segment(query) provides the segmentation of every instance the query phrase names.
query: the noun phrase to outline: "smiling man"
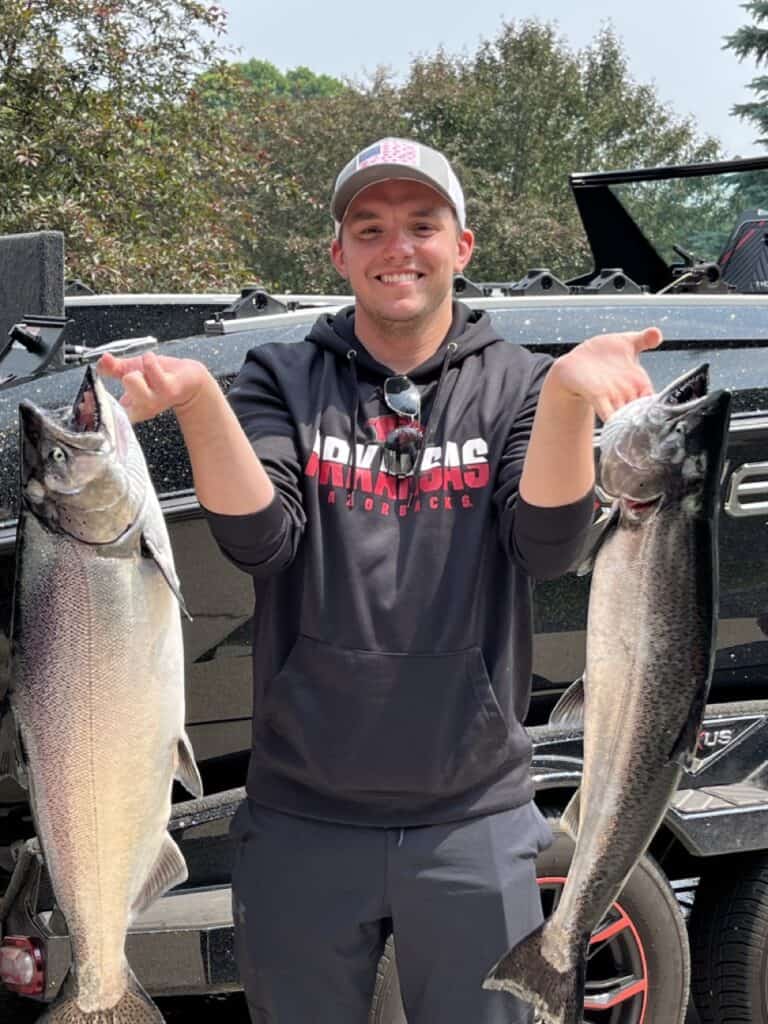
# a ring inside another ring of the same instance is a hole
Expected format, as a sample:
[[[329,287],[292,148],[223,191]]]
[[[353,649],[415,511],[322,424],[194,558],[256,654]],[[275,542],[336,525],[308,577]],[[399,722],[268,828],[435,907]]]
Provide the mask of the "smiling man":
[[[259,345],[250,352],[227,400],[201,363],[151,355],[124,360],[103,356],[100,369],[123,379],[125,403],[135,421],[174,408],[189,450],[197,492],[222,551],[255,579],[253,742],[245,801],[235,817],[233,887],[238,962],[252,1018],[259,1024],[367,1024],[380,953],[390,931],[395,937],[403,1000],[409,1024],[523,1024],[531,1010],[506,994],[481,989],[486,971],[541,921],[534,860],[551,835],[532,801],[529,740],[524,728],[531,683],[531,579],[554,577],[570,567],[593,517],[593,421],[652,389],[637,355],[662,340],[657,330],[590,338],[555,362],[501,339],[488,316],[453,300],[452,279],[471,259],[474,240],[466,225],[463,191],[445,156],[413,140],[383,139],[358,153],[339,174],[330,204],[336,227],[330,258],[355,293],[355,305],[320,317],[304,343]]]

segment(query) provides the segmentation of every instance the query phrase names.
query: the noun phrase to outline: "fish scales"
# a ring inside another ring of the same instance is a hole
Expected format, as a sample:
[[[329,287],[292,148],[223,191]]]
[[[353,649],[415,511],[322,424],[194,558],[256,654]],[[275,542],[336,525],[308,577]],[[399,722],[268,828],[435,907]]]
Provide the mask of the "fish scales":
[[[25,574],[21,598],[27,610],[27,634],[14,697],[33,774],[38,827],[52,877],[56,879],[56,899],[65,916],[81,968],[80,981],[84,1009],[107,1005],[124,985],[124,934],[129,922],[129,910],[155,862],[170,813],[170,781],[174,772],[175,742],[182,729],[178,684],[182,677],[180,630],[175,599],[157,570],[144,566],[135,567],[125,559],[84,558],[79,544],[52,539],[33,519],[26,525],[41,562],[50,564],[49,574]],[[157,636],[154,646],[136,645],[136,636]]]
[[[695,744],[714,663],[717,587],[717,523],[720,477],[728,431],[730,396],[722,391],[707,395],[707,366],[686,373],[659,394],[629,404],[604,425],[601,443],[601,484],[616,499],[610,521],[596,554],[589,601],[585,678],[564,695],[550,720],[575,726],[583,711],[584,733],[582,788],[563,814],[563,826],[577,836],[573,860],[561,898],[550,919],[495,964],[483,984],[488,988],[506,990],[532,1002],[543,1024],[580,1024],[583,1018],[588,939],[615,900],[657,829]]]
[[[563,892],[561,920],[579,921],[584,906],[607,906],[617,897],[636,862],[639,843],[646,846],[664,815],[667,794],[676,787],[682,768],[671,756],[694,700],[711,673],[709,656],[714,626],[711,575],[690,558],[691,531],[684,526],[658,518],[647,533],[619,528],[605,543],[597,559],[638,569],[638,589],[630,588],[623,573],[600,574],[596,563],[588,635],[583,785],[581,795],[580,856],[593,863],[593,872]],[[605,829],[605,823],[631,822],[633,827]],[[665,579],[665,592],[661,602],[657,582]],[[628,644],[626,638],[639,635],[642,641]],[[690,614],[682,615],[675,609],[690,609]],[[653,673],[654,686],[645,685]]]
[[[178,587],[166,527],[139,445],[123,411],[89,369],[69,420],[56,420],[31,406],[22,407],[22,492],[25,498],[19,525],[11,675],[11,706],[22,740],[35,822],[58,906],[66,920],[74,967],[59,999],[42,1019],[47,1024],[143,1024],[162,1021],[162,1016],[133,976],[124,953],[125,935],[135,913],[187,876],[183,858],[167,834],[173,778],[178,776],[196,796],[202,789],[184,729],[184,663]]]

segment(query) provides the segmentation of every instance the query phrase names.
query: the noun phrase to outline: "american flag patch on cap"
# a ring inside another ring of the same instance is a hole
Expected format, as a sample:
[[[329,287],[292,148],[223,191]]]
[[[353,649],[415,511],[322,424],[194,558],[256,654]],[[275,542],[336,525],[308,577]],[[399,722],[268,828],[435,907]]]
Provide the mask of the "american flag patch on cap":
[[[358,154],[357,165],[358,170],[368,166],[379,164],[395,164],[415,167],[419,166],[419,148],[417,144],[402,140],[394,139],[384,139]]]

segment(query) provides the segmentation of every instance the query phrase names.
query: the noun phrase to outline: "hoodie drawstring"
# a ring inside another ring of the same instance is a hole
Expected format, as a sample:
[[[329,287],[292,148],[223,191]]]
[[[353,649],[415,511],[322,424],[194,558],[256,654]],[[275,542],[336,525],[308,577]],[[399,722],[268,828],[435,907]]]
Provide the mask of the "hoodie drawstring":
[[[350,456],[347,461],[347,465],[351,466],[347,489],[347,507],[351,509],[357,466],[357,446],[356,441],[358,416],[359,418],[360,400],[359,385],[356,367],[357,352],[353,349],[349,349],[346,354],[350,369],[353,385],[353,398],[351,444]]]
[[[434,439],[430,433],[430,426],[435,416],[451,359],[458,347],[457,342],[448,342],[434,398],[429,415],[425,423],[422,441],[412,472],[412,484],[409,480],[409,496],[406,508],[410,509],[418,492],[418,479],[423,457],[427,443]]]

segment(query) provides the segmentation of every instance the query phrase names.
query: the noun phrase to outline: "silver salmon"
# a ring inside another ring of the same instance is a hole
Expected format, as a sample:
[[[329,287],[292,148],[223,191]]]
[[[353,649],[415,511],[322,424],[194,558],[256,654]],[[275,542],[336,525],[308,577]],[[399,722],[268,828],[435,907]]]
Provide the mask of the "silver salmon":
[[[717,615],[717,526],[720,484],[729,423],[730,395],[722,390],[708,394],[708,368],[704,365],[673,382],[663,392],[628,403],[606,422],[601,435],[600,481],[603,492],[615,499],[610,520],[594,556],[588,614],[585,676],[565,693],[549,721],[561,725],[584,724],[584,754],[582,786],[563,814],[562,825],[576,840],[574,856],[560,902],[550,918],[492,967],[483,987],[509,991],[533,1004],[543,1024],[582,1024],[586,957],[589,939],[649,844],[695,748],[713,669]]]
[[[188,875],[183,856],[167,831],[174,777],[196,796],[202,795],[201,781],[185,730],[184,671],[179,587],[165,523],[138,440],[124,411],[89,367],[72,410],[56,416],[24,401],[20,407],[21,447],[21,496],[12,636],[10,707],[2,733],[17,734],[35,822],[57,903],[68,925],[73,966],[60,996],[41,1020],[48,1024],[141,1024],[164,1019],[131,972],[123,949],[131,918]],[[18,750],[12,759],[6,750],[5,769],[20,758]]]

